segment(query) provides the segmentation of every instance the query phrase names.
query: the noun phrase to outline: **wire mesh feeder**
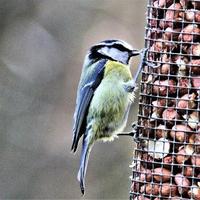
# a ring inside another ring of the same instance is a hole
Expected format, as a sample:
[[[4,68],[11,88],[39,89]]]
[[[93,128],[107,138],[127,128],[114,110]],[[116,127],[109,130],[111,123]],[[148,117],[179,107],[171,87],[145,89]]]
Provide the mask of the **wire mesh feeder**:
[[[200,200],[200,101],[200,0],[148,0],[147,23],[145,41],[145,45],[149,50],[145,59],[155,64],[158,68],[152,68],[147,65],[143,67],[140,95],[139,111],[138,118],[137,133],[140,139],[135,149],[133,163],[133,173],[130,199],[141,200],[152,199],[156,200],[163,199],[189,199]]]

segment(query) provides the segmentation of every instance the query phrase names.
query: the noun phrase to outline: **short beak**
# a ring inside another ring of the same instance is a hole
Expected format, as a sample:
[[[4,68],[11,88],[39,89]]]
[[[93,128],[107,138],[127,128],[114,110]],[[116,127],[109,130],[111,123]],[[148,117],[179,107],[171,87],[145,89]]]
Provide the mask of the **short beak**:
[[[131,57],[134,56],[140,55],[142,52],[142,50],[137,50],[135,49],[131,51]]]

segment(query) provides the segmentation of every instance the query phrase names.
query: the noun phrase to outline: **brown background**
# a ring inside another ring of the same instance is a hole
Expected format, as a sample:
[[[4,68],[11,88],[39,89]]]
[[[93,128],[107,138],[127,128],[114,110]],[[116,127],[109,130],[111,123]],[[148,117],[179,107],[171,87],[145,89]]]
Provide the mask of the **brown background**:
[[[143,48],[146,0],[31,0],[0,0],[0,114],[0,199],[12,198],[19,199],[38,198],[42,199],[47,198],[56,199],[60,198],[71,199],[77,199],[81,197],[79,186],[76,178],[79,162],[80,148],[76,155],[70,154],[71,138],[72,119],[75,103],[76,90],[81,71],[84,56],[87,49],[93,44],[101,40],[113,38],[120,38],[127,41],[137,48]],[[132,160],[133,143],[130,138],[121,138],[111,143],[99,143],[94,146],[90,159],[86,183],[87,185],[85,199],[128,199],[130,182],[129,178],[131,171],[128,167]],[[130,121],[136,120],[137,104],[130,116]],[[138,60],[132,66],[133,72],[137,65]],[[129,123],[127,129],[131,128]]]

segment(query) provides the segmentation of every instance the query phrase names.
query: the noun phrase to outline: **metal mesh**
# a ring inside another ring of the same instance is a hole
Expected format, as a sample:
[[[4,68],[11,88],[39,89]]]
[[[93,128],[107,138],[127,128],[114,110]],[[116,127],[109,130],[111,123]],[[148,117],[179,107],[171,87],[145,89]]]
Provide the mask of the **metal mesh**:
[[[200,200],[200,101],[200,4],[200,0],[149,0],[147,11],[147,22],[145,38],[145,46],[149,49],[145,60],[155,64],[158,68],[153,68],[147,65],[143,67],[141,86],[137,131],[139,142],[137,143],[133,158],[133,173],[130,199],[141,200],[152,199],[156,200],[161,199],[189,199]]]

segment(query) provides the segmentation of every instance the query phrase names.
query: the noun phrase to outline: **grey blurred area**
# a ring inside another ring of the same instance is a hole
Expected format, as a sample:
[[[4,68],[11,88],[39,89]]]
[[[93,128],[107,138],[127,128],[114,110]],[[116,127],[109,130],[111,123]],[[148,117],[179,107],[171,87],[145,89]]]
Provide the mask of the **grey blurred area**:
[[[72,136],[73,115],[75,104],[76,92],[85,53],[92,44],[105,39],[120,38],[129,42],[136,48],[142,48],[144,44],[144,33],[146,1],[136,0],[10,0],[0,0],[0,119],[0,199],[81,199],[81,195],[76,177],[79,163],[80,148],[75,155],[70,152]],[[131,138],[125,137],[110,143],[97,143],[94,147],[90,158],[86,183],[86,194],[83,199],[128,199],[129,193],[131,170],[128,165],[132,162],[133,142]],[[132,108],[127,130],[131,130],[131,122],[136,120],[138,105]],[[138,63],[138,59],[132,62],[132,68],[134,73]]]

